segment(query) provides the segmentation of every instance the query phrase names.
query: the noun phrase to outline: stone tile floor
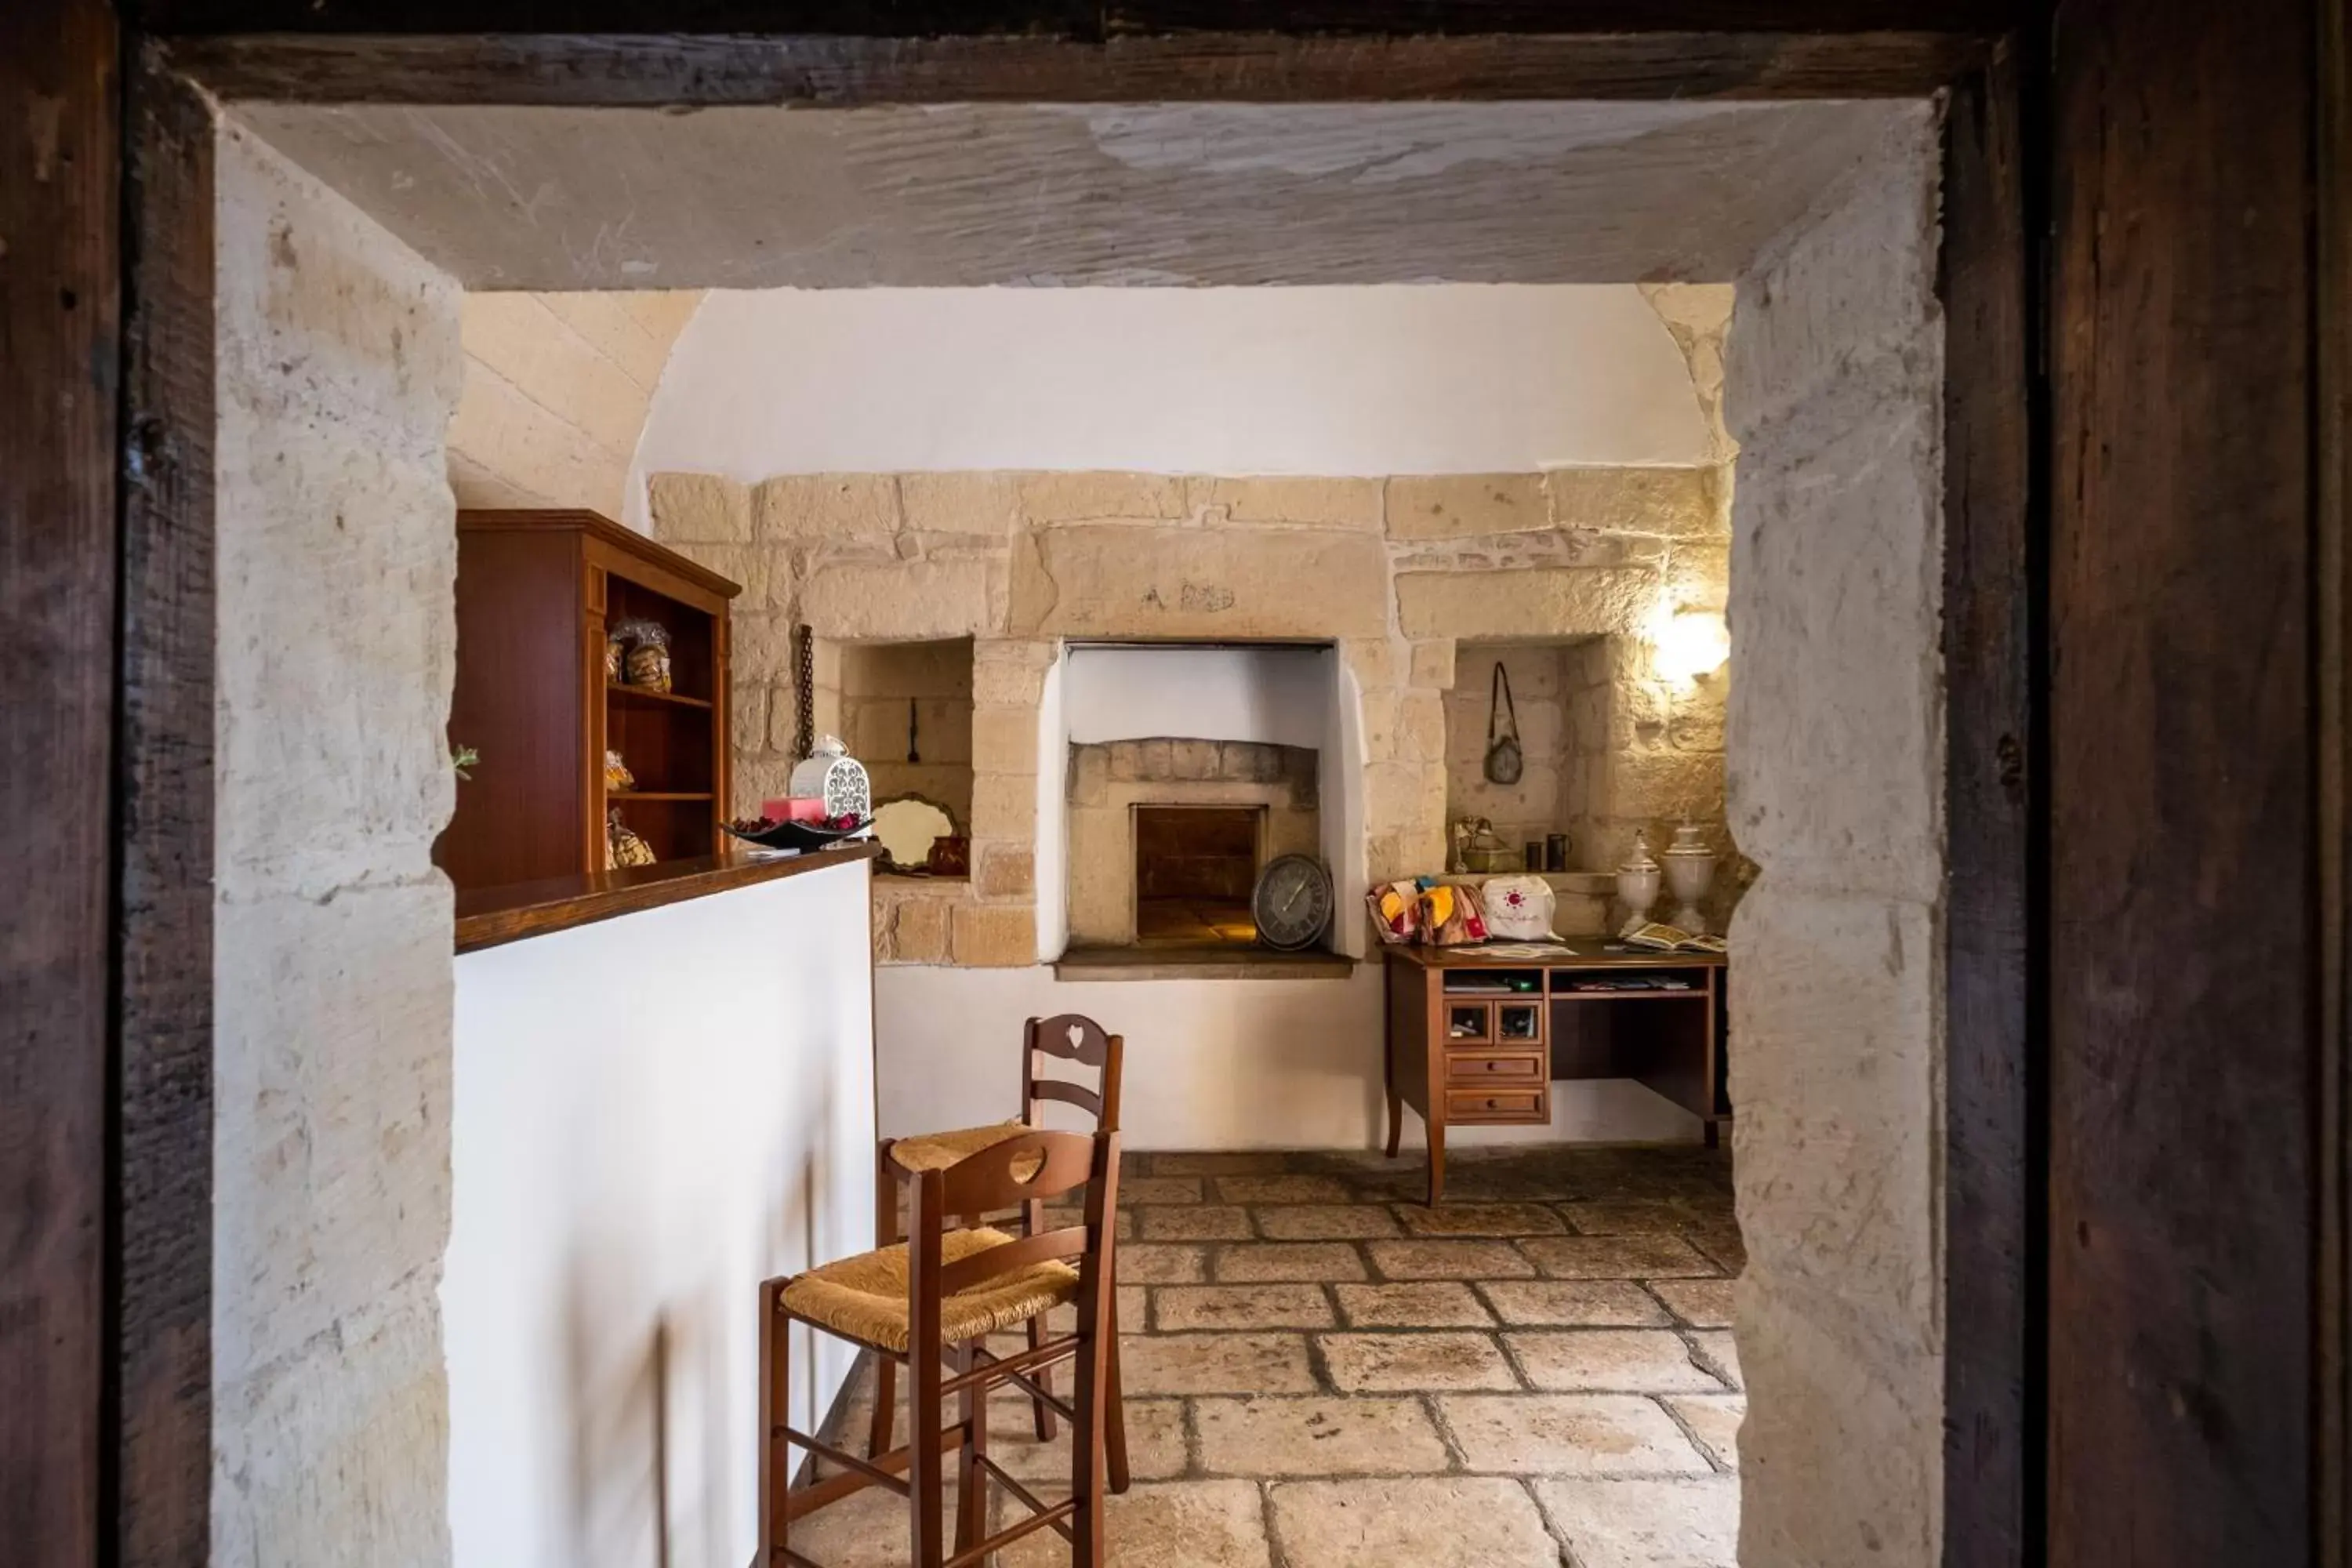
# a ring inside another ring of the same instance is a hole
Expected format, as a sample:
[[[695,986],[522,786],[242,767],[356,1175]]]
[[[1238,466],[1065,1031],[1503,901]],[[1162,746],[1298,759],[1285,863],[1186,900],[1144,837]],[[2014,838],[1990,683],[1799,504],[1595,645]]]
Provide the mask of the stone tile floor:
[[[1566,1147],[1457,1153],[1448,1163],[1449,1201],[1433,1211],[1419,1203],[1420,1161],[1356,1153],[1150,1153],[1129,1156],[1122,1183],[1118,1275],[1133,1489],[1108,1508],[1110,1560],[1123,1568],[1728,1568],[1737,1555],[1737,1434],[1745,1406],[1730,1332],[1731,1281],[1745,1263],[1731,1209],[1728,1156],[1696,1148]],[[831,1568],[877,1568],[908,1559],[903,1502],[871,1489],[795,1527],[793,1548]],[[1000,1393],[991,1408],[991,1456],[1048,1499],[1068,1495],[1069,1440],[1035,1441],[1025,1401]],[[1045,1531],[999,1553],[1001,1568],[1066,1563],[1067,1545]],[[865,1378],[845,1405],[845,1438],[861,1447],[872,1387]],[[997,1527],[1019,1517],[1017,1503],[998,1497]]]

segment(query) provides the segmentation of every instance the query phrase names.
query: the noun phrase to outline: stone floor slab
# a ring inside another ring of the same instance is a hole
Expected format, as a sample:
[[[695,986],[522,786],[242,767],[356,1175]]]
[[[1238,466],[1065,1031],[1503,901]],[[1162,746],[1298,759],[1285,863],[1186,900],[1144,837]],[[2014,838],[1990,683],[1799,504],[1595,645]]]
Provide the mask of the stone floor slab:
[[[1729,1331],[1710,1331],[1694,1333],[1690,1337],[1696,1349],[1699,1360],[1736,1389],[1745,1390],[1734,1333]]]
[[[1268,1568],[1271,1560],[1259,1488],[1249,1480],[1196,1480],[1136,1485],[1126,1495],[1108,1498],[1105,1511],[1106,1557],[1110,1568]],[[1069,1545],[1049,1528],[1033,1533],[996,1554],[998,1568],[1066,1568],[1071,1560]],[[997,1528],[1019,1517],[1018,1504],[1007,1504]]]
[[[1520,1384],[1493,1338],[1484,1333],[1444,1331],[1414,1332],[1343,1332],[1320,1335],[1317,1340],[1333,1384],[1346,1393],[1517,1389]]]
[[[1199,1178],[1148,1176],[1121,1179],[1116,1194],[1121,1205],[1196,1204],[1203,1200],[1202,1182]]]
[[[1727,1279],[1658,1279],[1650,1289],[1682,1321],[1699,1329],[1728,1329],[1734,1321],[1734,1281]]]
[[[1721,1392],[1724,1384],[1693,1360],[1690,1347],[1678,1334],[1662,1330],[1601,1330],[1507,1332],[1505,1342],[1531,1384],[1538,1389],[1555,1392]]]
[[[1123,1335],[1121,1350],[1124,1387],[1129,1396],[1275,1393],[1306,1394],[1318,1391],[1303,1334],[1276,1332],[1192,1333]]]
[[[1527,1490],[1515,1479],[1452,1477],[1277,1482],[1268,1489],[1275,1536],[1286,1561],[1299,1568],[1503,1568],[1556,1564],[1559,1554]]]
[[[1368,1277],[1362,1258],[1354,1247],[1344,1242],[1300,1243],[1236,1243],[1220,1248],[1213,1261],[1213,1273],[1217,1281],[1237,1283],[1294,1281],[1362,1281]]]
[[[1672,1235],[1683,1232],[1700,1221],[1700,1213],[1675,1202],[1633,1199],[1607,1199],[1561,1204],[1558,1208],[1579,1234],[1593,1236]]]
[[[1144,1243],[1114,1248],[1114,1273],[1122,1284],[1132,1285],[1199,1283],[1207,1279],[1206,1250],[1197,1246]]]
[[[1489,1328],[1496,1320],[1468,1285],[1454,1281],[1425,1281],[1388,1285],[1340,1284],[1334,1289],[1342,1317],[1349,1328],[1389,1329]]]
[[[1031,1402],[1016,1391],[999,1391],[992,1397],[990,1415],[990,1458],[1050,1501],[1067,1496],[1074,1468],[1069,1424],[1056,1420],[1056,1437],[1042,1442],[1035,1437]],[[1130,1398],[1125,1401],[1130,1473],[1139,1481],[1181,1477],[1191,1468],[1183,1400]],[[1055,1381],[1056,1392],[1068,1395],[1066,1372]]]
[[[1680,1394],[1663,1396],[1660,1401],[1692,1433],[1721,1468],[1738,1470],[1738,1436],[1747,1405],[1742,1394]]]
[[[1469,1470],[1517,1475],[1601,1475],[1712,1474],[1708,1460],[1655,1400],[1633,1394],[1447,1394],[1438,1399],[1441,1414]]]
[[[1258,1228],[1268,1239],[1288,1241],[1389,1237],[1399,1234],[1398,1223],[1387,1207],[1372,1204],[1265,1206],[1256,1209]]]
[[[1525,1254],[1546,1277],[1580,1279],[1711,1277],[1719,1273],[1714,1264],[1680,1237],[1666,1236],[1536,1237],[1522,1243]]]
[[[1119,1326],[1124,1330],[1144,1331],[1148,1326],[1148,1295],[1145,1286],[1122,1283],[1116,1289],[1116,1306]],[[1067,1333],[1075,1331],[1076,1324],[1076,1310],[1074,1303],[1053,1309],[1047,1315],[1048,1329],[1056,1333]],[[1021,1342],[1025,1349],[1025,1339]]]
[[[1210,1177],[1283,1173],[1289,1169],[1287,1158],[1280,1152],[1164,1152],[1150,1156],[1150,1173],[1160,1176]]]
[[[1480,1282],[1477,1289],[1506,1325],[1544,1327],[1645,1327],[1668,1325],[1672,1321],[1666,1311],[1637,1283],[1612,1280],[1506,1280]]]
[[[1141,1238],[1147,1241],[1217,1241],[1251,1239],[1255,1234],[1246,1210],[1239,1206],[1202,1205],[1150,1207],[1136,1211],[1141,1217]]]
[[[1387,1279],[1400,1281],[1438,1279],[1474,1279],[1534,1277],[1535,1265],[1510,1243],[1492,1240],[1413,1239],[1370,1242],[1365,1245],[1375,1268]]]
[[[1445,1203],[1435,1206],[1403,1205],[1396,1211],[1406,1233],[1417,1237],[1503,1237],[1562,1234],[1567,1228],[1558,1214],[1547,1206],[1533,1203]]]
[[[1203,1330],[1315,1329],[1331,1327],[1337,1321],[1329,1300],[1319,1284],[1267,1284],[1156,1287],[1152,1328],[1161,1332]]]
[[[1411,1398],[1260,1397],[1235,1399],[1202,1399],[1193,1405],[1202,1466],[1212,1473],[1257,1478],[1435,1473],[1450,1468],[1447,1450],[1422,1401]]]
[[[1735,1568],[1738,1552],[1738,1481],[1732,1477],[1684,1480],[1545,1480],[1535,1483],[1538,1498],[1567,1542],[1580,1568]]]
[[[1222,1176],[1216,1183],[1219,1199],[1226,1204],[1266,1204],[1287,1205],[1347,1203],[1350,1195],[1348,1187],[1333,1177],[1308,1174]]]

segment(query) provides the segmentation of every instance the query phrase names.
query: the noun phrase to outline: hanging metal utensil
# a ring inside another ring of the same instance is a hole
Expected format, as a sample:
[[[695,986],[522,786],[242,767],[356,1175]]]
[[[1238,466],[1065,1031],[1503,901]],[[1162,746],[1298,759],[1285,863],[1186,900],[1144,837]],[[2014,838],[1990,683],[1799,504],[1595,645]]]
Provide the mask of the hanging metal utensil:
[[[920,763],[918,740],[919,705],[916,700],[909,699],[908,763],[914,764]]]

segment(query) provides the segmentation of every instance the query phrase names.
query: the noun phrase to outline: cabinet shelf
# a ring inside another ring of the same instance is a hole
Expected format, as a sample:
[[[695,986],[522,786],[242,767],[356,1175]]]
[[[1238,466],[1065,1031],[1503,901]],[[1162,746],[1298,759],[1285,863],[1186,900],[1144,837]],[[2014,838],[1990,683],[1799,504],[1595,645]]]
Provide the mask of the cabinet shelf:
[[[666,703],[697,710],[709,710],[714,705],[709,700],[646,687],[608,682],[605,688],[608,697]]]
[[[726,710],[730,601],[740,591],[733,582],[589,510],[466,510],[457,513],[457,658],[448,732],[490,760],[459,785],[451,820],[435,845],[435,859],[460,892],[604,873],[609,857],[608,819],[616,810],[659,862],[703,859],[724,851],[722,805],[730,795]],[[617,681],[604,662],[612,629],[642,619],[665,630],[677,691]],[[642,788],[606,790],[604,769],[616,752]]]

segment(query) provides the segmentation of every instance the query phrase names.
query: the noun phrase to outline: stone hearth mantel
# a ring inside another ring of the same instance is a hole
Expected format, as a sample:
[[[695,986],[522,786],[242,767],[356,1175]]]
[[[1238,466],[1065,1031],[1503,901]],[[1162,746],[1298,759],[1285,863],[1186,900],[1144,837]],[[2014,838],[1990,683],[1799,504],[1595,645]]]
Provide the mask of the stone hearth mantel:
[[[1098,982],[1170,980],[1244,980],[1347,979],[1359,961],[1324,951],[1287,952],[1235,944],[1212,948],[1073,947],[1053,964],[1056,980]]]

